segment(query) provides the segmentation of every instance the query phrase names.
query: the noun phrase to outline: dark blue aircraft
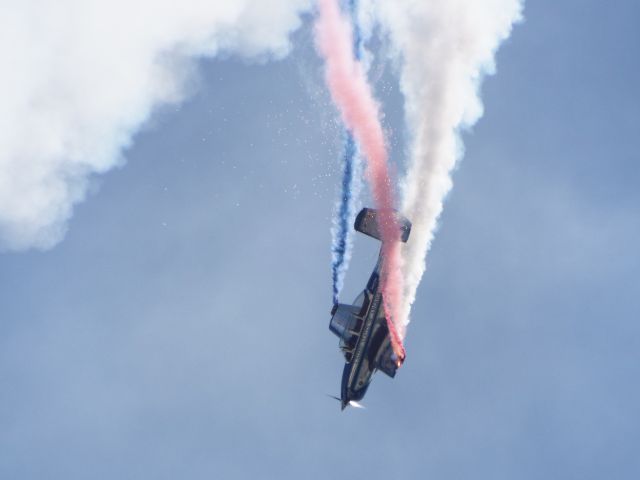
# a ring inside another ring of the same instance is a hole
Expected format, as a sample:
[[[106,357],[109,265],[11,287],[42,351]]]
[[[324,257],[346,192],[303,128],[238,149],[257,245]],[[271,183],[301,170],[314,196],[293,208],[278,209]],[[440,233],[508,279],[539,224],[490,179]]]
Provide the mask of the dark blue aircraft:
[[[397,369],[404,359],[398,359],[393,351],[383,306],[380,279],[383,262],[383,251],[381,247],[376,266],[371,275],[365,289],[355,300],[353,304],[335,304],[331,312],[330,330],[340,338],[339,346],[345,357],[345,364],[343,372],[340,398],[334,397],[341,402],[342,411],[349,405],[358,407],[367,390],[375,371],[379,370],[393,378]],[[381,241],[378,225],[378,212],[373,209],[365,208],[357,215],[354,226],[355,230]],[[408,240],[412,224],[405,218],[397,214],[397,218],[401,231],[400,238],[403,243]]]

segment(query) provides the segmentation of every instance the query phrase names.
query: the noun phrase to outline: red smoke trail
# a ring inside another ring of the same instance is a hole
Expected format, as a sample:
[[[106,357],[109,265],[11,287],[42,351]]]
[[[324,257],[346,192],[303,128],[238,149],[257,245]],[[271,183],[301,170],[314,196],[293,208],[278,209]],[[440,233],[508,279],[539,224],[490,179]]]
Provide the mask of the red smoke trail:
[[[383,246],[383,268],[382,289],[385,313],[394,352],[401,362],[406,357],[402,342],[404,327],[397,324],[400,320],[399,312],[402,289],[400,272],[399,225],[393,213],[394,197],[387,164],[387,154],[383,130],[380,122],[378,105],[374,99],[362,65],[353,56],[351,27],[349,23],[341,14],[337,0],[319,0],[320,14],[316,24],[317,45],[326,62],[326,80],[334,102],[338,107],[343,121],[358,143],[367,161],[367,175],[379,215],[379,223]]]

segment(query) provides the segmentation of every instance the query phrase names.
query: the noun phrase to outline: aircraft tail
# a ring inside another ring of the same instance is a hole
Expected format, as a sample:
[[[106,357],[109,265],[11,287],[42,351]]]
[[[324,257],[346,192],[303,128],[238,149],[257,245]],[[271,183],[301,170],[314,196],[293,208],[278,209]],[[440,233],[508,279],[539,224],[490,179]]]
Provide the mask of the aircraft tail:
[[[381,241],[380,229],[378,227],[379,212],[375,209],[367,208],[363,208],[359,213],[356,218],[354,226],[355,230],[376,239]],[[393,211],[400,228],[400,240],[404,243],[406,243],[410,234],[412,225],[410,221],[395,211]]]

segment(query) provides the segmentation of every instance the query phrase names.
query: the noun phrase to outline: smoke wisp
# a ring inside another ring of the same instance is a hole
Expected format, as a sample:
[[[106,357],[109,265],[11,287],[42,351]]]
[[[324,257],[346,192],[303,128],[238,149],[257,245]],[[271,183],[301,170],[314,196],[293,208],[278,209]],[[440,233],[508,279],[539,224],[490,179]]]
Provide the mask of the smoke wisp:
[[[62,239],[74,205],[83,199],[92,176],[105,172],[123,162],[122,152],[131,142],[132,137],[157,106],[182,101],[193,58],[225,52],[256,58],[285,56],[289,49],[289,34],[301,24],[299,14],[310,8],[313,0],[272,0],[268,2],[192,0],[177,2],[166,0],[61,0],[54,2],[23,0],[17,2],[4,2],[0,9],[0,57],[6,60],[0,80],[0,249],[49,248]]]

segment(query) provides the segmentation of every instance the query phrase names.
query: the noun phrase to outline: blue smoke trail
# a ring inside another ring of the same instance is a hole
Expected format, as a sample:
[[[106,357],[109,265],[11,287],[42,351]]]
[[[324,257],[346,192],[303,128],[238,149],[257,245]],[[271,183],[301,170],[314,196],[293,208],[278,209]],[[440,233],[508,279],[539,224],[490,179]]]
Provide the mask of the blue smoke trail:
[[[356,60],[360,61],[362,56],[363,43],[362,34],[359,24],[357,16],[358,6],[358,0],[349,0],[349,10],[353,25],[353,39],[354,43],[353,47]]]
[[[336,210],[332,232],[332,264],[333,298],[334,304],[338,303],[338,297],[343,285],[345,276],[351,256],[352,242],[352,233],[350,227],[353,223],[356,211],[356,202],[360,192],[362,167],[356,143],[351,133],[347,131],[343,156],[343,167],[340,198]],[[357,60],[361,60],[363,45],[362,34],[357,19],[357,0],[348,0],[348,7],[353,25],[354,54]]]
[[[341,186],[341,195],[338,203],[334,220],[332,253],[333,302],[337,304],[339,292],[342,288],[346,272],[351,255],[352,236],[350,227],[355,215],[355,201],[359,192],[360,174],[359,162],[355,140],[351,134],[347,133],[344,150],[343,161],[343,172]]]

